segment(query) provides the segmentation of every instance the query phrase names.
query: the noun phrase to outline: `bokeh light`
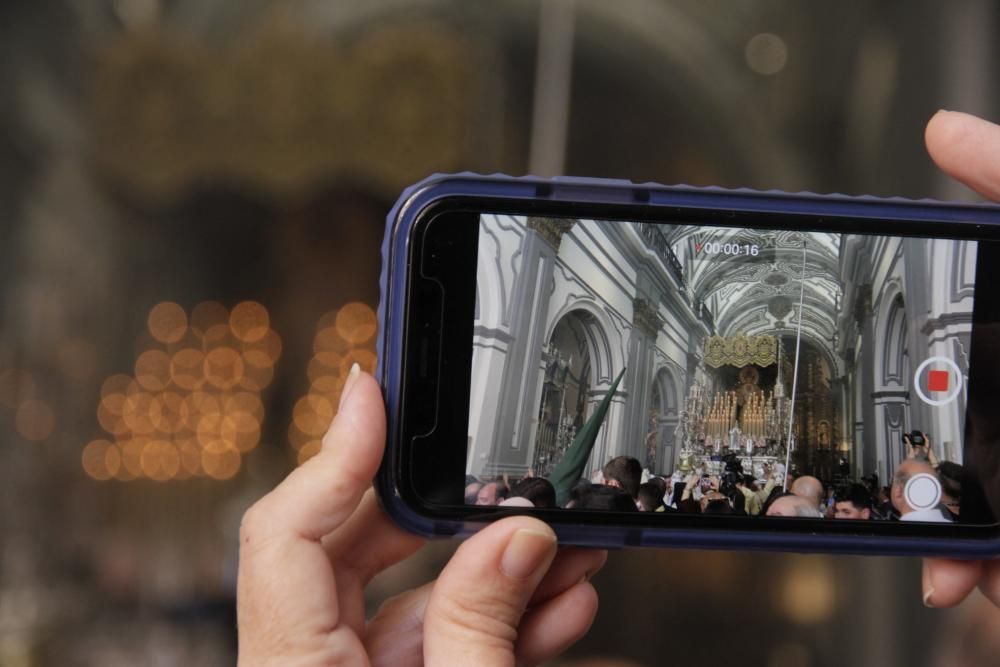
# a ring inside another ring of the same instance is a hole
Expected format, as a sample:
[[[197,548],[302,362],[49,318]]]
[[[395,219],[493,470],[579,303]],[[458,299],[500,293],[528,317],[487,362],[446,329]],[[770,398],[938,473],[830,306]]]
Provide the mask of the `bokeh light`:
[[[829,558],[824,556],[811,556],[797,559],[782,580],[782,584],[779,590],[779,606],[788,618],[800,624],[813,624],[823,622],[831,616],[836,606],[837,600],[834,575]]]
[[[44,440],[50,436],[55,428],[55,414],[51,407],[43,401],[34,399],[28,399],[20,404],[17,408],[15,419],[16,430],[26,440],[37,442]]]
[[[108,452],[113,450],[117,461],[120,466],[120,456],[115,445],[107,440],[99,439],[90,442],[84,447],[81,457],[83,468],[86,474],[96,480],[105,480],[113,478],[117,471],[117,465],[113,471],[108,464]]]
[[[354,302],[346,305],[338,311],[335,320],[336,330],[345,341],[353,345],[360,345],[366,343],[374,337],[377,327],[377,320],[374,310],[365,303]]]
[[[229,318],[229,324],[233,334],[236,338],[244,342],[251,343],[262,339],[268,334],[270,322],[268,312],[261,304],[251,301],[245,301],[234,307]]]
[[[148,350],[137,357],[135,365],[135,377],[138,383],[147,390],[156,392],[165,390],[171,380],[171,359],[163,350]]]
[[[754,72],[764,75],[773,75],[783,70],[787,61],[787,47],[785,41],[777,35],[770,33],[761,33],[752,37],[748,42],[745,48],[745,56],[747,64]]]
[[[176,343],[184,337],[188,327],[187,315],[181,306],[172,302],[162,302],[153,307],[147,321],[149,332],[153,338],[162,343],[169,344]]]
[[[366,372],[374,372],[378,360],[374,349],[377,320],[374,310],[367,304],[352,301],[339,309],[325,313],[317,323],[313,344],[313,355],[307,365],[306,374],[309,384],[309,391],[295,403],[288,431],[288,442],[295,455],[295,461],[300,465],[320,451],[322,437],[338,409],[343,387],[352,366],[356,363]]]
[[[245,300],[229,311],[222,303],[207,301],[194,306],[189,317],[180,305],[165,301],[153,307],[148,316],[149,333],[140,337],[142,349],[138,350],[133,375],[115,374],[103,380],[96,421],[109,437],[96,438],[85,446],[80,459],[86,474],[94,480],[150,479],[161,482],[203,477],[219,480],[231,479],[241,470],[241,457],[259,445],[266,409],[259,393],[273,380],[274,365],[282,353],[281,337],[269,328],[270,316],[262,304]],[[23,394],[24,379],[10,374],[11,396]]]
[[[301,446],[297,454],[297,463],[301,465],[320,452],[321,446],[321,440],[309,440]]]

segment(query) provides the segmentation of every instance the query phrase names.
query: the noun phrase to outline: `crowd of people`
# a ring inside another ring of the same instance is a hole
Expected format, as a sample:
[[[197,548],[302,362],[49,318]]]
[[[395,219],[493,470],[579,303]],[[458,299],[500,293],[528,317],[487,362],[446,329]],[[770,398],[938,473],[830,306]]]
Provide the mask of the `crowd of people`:
[[[765,466],[763,480],[745,473],[738,458],[734,455],[725,460],[725,470],[720,476],[697,471],[654,474],[643,468],[638,460],[629,456],[615,456],[588,479],[580,479],[569,493],[563,508],[614,511],[678,512],[727,515],[792,517],[821,519],[884,520],[951,522],[959,520],[963,471],[961,464],[936,459],[929,436],[914,432],[903,437],[907,457],[896,470],[890,484],[881,486],[877,475],[870,474],[857,481],[847,479],[825,480],[809,475],[785,475],[782,466]],[[507,477],[481,480],[469,475],[466,480],[465,499],[466,504],[553,508],[557,507],[555,487],[547,479],[530,475],[513,482]],[[907,483],[918,475],[926,475],[937,481],[940,500],[932,506],[917,504],[906,493]]]

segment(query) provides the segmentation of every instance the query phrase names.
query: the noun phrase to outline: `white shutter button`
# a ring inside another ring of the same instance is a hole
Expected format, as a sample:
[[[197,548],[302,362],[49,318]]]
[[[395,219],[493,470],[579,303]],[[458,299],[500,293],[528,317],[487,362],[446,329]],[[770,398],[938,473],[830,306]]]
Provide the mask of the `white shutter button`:
[[[935,476],[925,473],[920,473],[911,477],[907,482],[904,488],[904,495],[908,504],[915,510],[927,510],[938,506],[941,499],[941,484]]]

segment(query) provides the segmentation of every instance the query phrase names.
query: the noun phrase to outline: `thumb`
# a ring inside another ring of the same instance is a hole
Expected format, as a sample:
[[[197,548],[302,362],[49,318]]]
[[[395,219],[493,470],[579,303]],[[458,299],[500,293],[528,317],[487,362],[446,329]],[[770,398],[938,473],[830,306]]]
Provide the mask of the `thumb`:
[[[519,515],[494,523],[465,542],[456,552],[441,574],[431,593],[424,619],[424,664],[493,666],[514,664],[518,625],[532,595],[549,568],[556,553],[556,538],[551,528],[539,520]]]

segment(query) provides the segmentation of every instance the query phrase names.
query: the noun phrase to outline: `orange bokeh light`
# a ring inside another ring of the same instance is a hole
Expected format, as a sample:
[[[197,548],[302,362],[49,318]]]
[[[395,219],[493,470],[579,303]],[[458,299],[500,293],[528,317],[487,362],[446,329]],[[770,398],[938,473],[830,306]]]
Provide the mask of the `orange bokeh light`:
[[[144,389],[155,392],[164,391],[171,381],[171,358],[163,351],[154,349],[143,352],[137,359],[135,363],[135,374],[136,380]]]
[[[205,355],[204,362],[204,376],[210,384],[220,389],[227,390],[232,388],[239,384],[244,375],[245,367],[243,360],[235,349],[228,347],[219,347],[212,350]]]
[[[125,396],[121,394],[115,394],[114,396],[120,397],[121,401],[118,405],[119,409],[117,414],[108,409],[106,402],[107,398],[98,406],[97,413],[98,424],[107,432],[116,435],[121,435],[127,433],[129,429],[121,414],[121,408],[125,400]]]
[[[377,363],[377,357],[373,350],[365,348],[353,349],[342,357],[340,364],[340,375],[346,378],[353,364],[358,363],[361,369],[368,373],[374,373]]]
[[[180,457],[173,443],[165,440],[153,440],[146,443],[140,454],[140,462],[143,473],[149,478],[160,482],[169,480],[176,475],[180,466]]]
[[[243,342],[250,343],[261,340],[269,333],[270,318],[266,308],[257,302],[251,301],[244,301],[235,306],[230,314],[229,324],[234,336]]]
[[[204,380],[204,354],[201,350],[194,348],[184,348],[175,353],[171,358],[170,371],[172,381],[179,387],[188,391],[199,389]]]
[[[241,391],[225,398],[223,411],[227,414],[236,413],[245,413],[250,415],[258,422],[262,421],[264,416],[264,407],[262,402],[257,394],[251,392]]]
[[[223,347],[233,347],[238,344],[238,340],[234,338],[228,325],[224,324],[217,324],[209,327],[204,333],[202,339],[202,344],[203,350],[207,353],[216,348]]]
[[[91,478],[102,481],[107,480],[113,477],[117,471],[117,466],[113,471],[108,467],[107,455],[109,450],[117,450],[114,444],[104,439],[99,439],[90,442],[84,448],[81,455],[81,463],[86,474]]]
[[[274,370],[273,366],[260,367],[246,364],[243,369],[243,375],[239,382],[239,387],[243,389],[258,392],[262,391],[271,383],[274,374]]]
[[[153,397],[150,408],[150,418],[155,428],[163,434],[174,434],[183,427],[185,421],[183,411],[184,399],[180,394],[173,392],[164,392]]]
[[[367,304],[360,302],[351,302],[340,308],[336,315],[335,324],[337,331],[344,340],[353,345],[361,345],[371,340],[375,335],[377,328],[377,320],[374,310]]]
[[[133,433],[141,435],[149,435],[155,428],[151,417],[152,397],[148,392],[135,392],[127,397],[122,407],[122,417],[125,423]]]
[[[199,335],[204,335],[213,325],[228,325],[229,315],[229,311],[221,303],[214,301],[206,301],[198,304],[192,309],[191,318],[191,325]]]
[[[319,394],[308,394],[300,399],[293,408],[293,421],[296,427],[305,434],[316,437],[322,436],[328,429],[336,410],[330,400]]]
[[[55,428],[55,413],[49,405],[42,400],[29,399],[19,405],[16,412],[15,421],[17,432],[25,439],[36,442],[44,440],[50,436]]]
[[[241,462],[241,454],[233,447],[228,447],[220,450],[209,450],[207,449],[202,452],[202,464],[205,474],[217,480],[226,480],[232,478],[239,470]]]
[[[320,440],[309,440],[299,449],[297,456],[297,463],[301,465],[321,451],[322,444]]]
[[[351,345],[342,337],[335,326],[328,326],[318,330],[315,336],[313,345],[314,353],[318,353],[326,351],[340,353],[342,354],[351,349]]]
[[[122,454],[121,455],[122,468],[128,472],[134,478],[144,475],[141,462],[142,453],[145,446],[149,441],[146,437],[134,437],[118,443]]]
[[[194,438],[184,438],[175,442],[178,452],[182,469],[186,471],[189,475],[196,476],[202,474],[203,470],[201,465],[202,455],[201,449]]]
[[[187,330],[187,315],[181,306],[172,302],[161,302],[152,308],[147,321],[148,329],[153,338],[162,343],[169,344],[178,342],[183,338]]]

